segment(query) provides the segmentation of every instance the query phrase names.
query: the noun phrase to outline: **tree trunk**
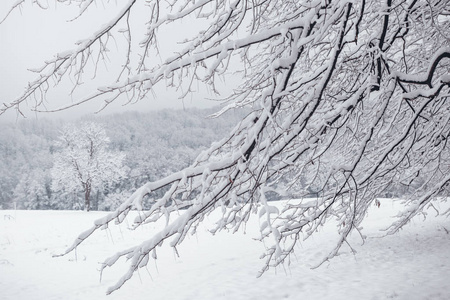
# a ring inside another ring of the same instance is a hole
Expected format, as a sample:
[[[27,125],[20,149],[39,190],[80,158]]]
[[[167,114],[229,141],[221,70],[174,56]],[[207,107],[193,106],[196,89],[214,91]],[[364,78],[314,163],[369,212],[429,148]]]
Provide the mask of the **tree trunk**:
[[[91,211],[90,210],[90,199],[91,187],[89,183],[88,182],[85,186],[85,201],[84,210],[87,212]]]

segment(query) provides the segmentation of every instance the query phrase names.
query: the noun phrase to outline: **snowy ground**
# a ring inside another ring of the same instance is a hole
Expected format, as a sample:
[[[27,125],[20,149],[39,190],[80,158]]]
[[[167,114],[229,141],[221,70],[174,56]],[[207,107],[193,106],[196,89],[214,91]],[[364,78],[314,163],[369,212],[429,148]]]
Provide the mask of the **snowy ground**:
[[[85,300],[114,299],[234,299],[409,299],[450,299],[450,220],[443,217],[434,218],[433,209],[425,221],[420,217],[415,219],[396,235],[378,238],[382,234],[379,229],[386,227],[398,207],[398,203],[382,199],[380,208],[373,207],[364,225],[364,233],[369,237],[363,247],[357,237],[352,238],[351,244],[359,252],[354,256],[347,248],[342,249],[340,255],[317,269],[311,271],[310,266],[318,262],[331,248],[335,238],[332,227],[326,228],[315,237],[303,243],[297,252],[297,262],[286,268],[273,269],[260,278],[255,278],[263,263],[259,258],[264,249],[262,244],[253,240],[257,235],[257,220],[250,221],[246,233],[231,234],[223,232],[213,237],[203,228],[196,236],[191,236],[179,250],[181,257],[176,257],[172,250],[164,247],[159,250],[157,263],[151,262],[118,291],[109,296],[104,293],[122,274],[125,264],[106,270],[100,283],[98,264],[116,251],[132,245],[156,229],[150,226],[133,232],[127,231],[127,224],[101,232],[90,239],[74,253],[58,258],[51,258],[70,245],[76,235],[91,225],[93,220],[102,216],[103,212],[37,211],[0,211],[0,299],[28,300],[33,299],[81,299]],[[214,221],[213,215],[208,221]]]

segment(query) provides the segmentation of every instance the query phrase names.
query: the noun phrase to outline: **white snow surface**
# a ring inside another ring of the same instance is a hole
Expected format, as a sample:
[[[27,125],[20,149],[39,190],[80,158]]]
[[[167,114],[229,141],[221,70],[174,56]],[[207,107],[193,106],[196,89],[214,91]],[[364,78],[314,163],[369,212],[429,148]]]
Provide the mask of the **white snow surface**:
[[[384,233],[379,230],[387,227],[401,207],[398,200],[381,199],[381,207],[372,207],[363,225],[363,233],[368,236],[364,246],[356,233],[348,240],[357,253],[353,254],[348,246],[344,246],[337,257],[312,271],[311,266],[316,264],[331,251],[336,237],[334,224],[329,224],[310,239],[301,243],[290,265],[270,270],[261,277],[256,278],[263,262],[259,258],[264,251],[264,245],[254,239],[258,237],[259,220],[256,215],[249,221],[245,234],[242,230],[234,234],[221,232],[213,236],[208,232],[219,215],[210,215],[195,235],[188,237],[178,249],[179,258],[167,244],[158,248],[156,263],[152,260],[119,290],[108,296],[104,295],[107,288],[115,283],[126,271],[126,262],[122,261],[104,271],[100,283],[99,264],[118,251],[123,250],[140,242],[158,229],[155,224],[147,225],[134,231],[127,230],[137,212],[121,225],[96,233],[76,250],[66,256],[53,258],[52,255],[61,253],[70,245],[78,234],[91,226],[94,220],[104,216],[106,212],[52,211],[0,211],[0,299],[28,300],[33,299],[81,299],[86,300],[113,299],[234,299],[409,299],[450,299],[450,219],[443,217],[435,217],[435,209],[429,209],[426,221],[421,214],[396,234],[380,238]],[[444,212],[450,205],[442,202],[439,209]]]

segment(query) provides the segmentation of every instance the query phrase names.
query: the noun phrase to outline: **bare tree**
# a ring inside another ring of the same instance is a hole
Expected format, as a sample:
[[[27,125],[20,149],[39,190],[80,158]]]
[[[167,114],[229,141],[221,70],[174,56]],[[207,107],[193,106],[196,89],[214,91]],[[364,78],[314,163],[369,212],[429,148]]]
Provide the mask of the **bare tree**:
[[[289,259],[299,238],[307,238],[330,219],[338,219],[340,239],[335,248],[324,260],[333,258],[352,231],[357,231],[369,207],[378,196],[395,184],[411,187],[410,196],[405,203],[406,208],[388,231],[393,234],[439,195],[445,195],[449,179],[449,108],[450,8],[448,2],[439,0],[379,1],[372,0],[342,1],[319,0],[315,1],[173,0],[166,9],[160,1],[147,2],[147,27],[138,52],[132,46],[136,36],[129,22],[139,11],[137,1],[128,1],[119,14],[72,50],[57,55],[39,70],[39,75],[22,96],[4,106],[3,110],[19,107],[27,99],[34,96],[38,109],[44,99],[50,78],[58,81],[64,76],[73,76],[78,84],[89,59],[103,56],[110,42],[110,38],[119,34],[118,26],[126,26],[120,33],[126,36],[129,46],[117,81],[79,102],[102,97],[106,105],[124,93],[132,101],[144,98],[161,80],[188,93],[197,81],[214,89],[217,78],[234,70],[243,80],[228,98],[229,103],[220,113],[235,107],[252,106],[253,112],[240,122],[228,136],[200,154],[190,167],[154,182],[149,182],[138,190],[115,211],[81,235],[67,251],[72,251],[93,232],[115,220],[121,221],[131,209],[140,208],[143,197],[169,185],[169,190],[135,221],[135,226],[155,221],[181,209],[180,216],[152,238],[105,261],[103,268],[113,265],[121,256],[130,259],[130,269],[108,293],[120,288],[138,268],[146,265],[156,248],[168,239],[173,248],[212,211],[221,209],[222,215],[215,230],[227,228],[238,230],[256,209],[265,221],[261,225],[261,239],[272,239],[267,249],[262,272]],[[158,32],[171,22],[183,27],[183,19],[193,23],[195,18],[204,28],[172,56],[159,63],[152,58],[158,50]],[[289,204],[279,213],[266,199],[268,192],[282,193],[306,199],[296,204]],[[79,0],[82,15],[95,1]]]

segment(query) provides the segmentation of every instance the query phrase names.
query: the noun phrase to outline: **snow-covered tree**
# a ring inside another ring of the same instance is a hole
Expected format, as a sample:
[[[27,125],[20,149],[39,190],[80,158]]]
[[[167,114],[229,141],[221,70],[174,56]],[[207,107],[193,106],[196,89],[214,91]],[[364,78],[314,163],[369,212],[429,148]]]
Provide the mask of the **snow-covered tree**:
[[[49,177],[48,171],[51,167],[52,163],[49,147],[51,138],[48,136],[41,136],[32,130],[48,125],[44,120],[39,126],[35,126],[30,121],[26,127],[22,121],[16,124],[2,124],[0,134],[0,152],[2,155],[0,161],[0,206],[4,209],[17,207],[36,208],[49,208],[44,199],[48,196],[36,197],[32,193],[35,191],[39,193],[46,191],[43,195],[48,191]],[[42,203],[30,203],[36,200]],[[31,183],[34,186],[26,186]],[[50,131],[46,133],[50,135]]]
[[[3,110],[20,107],[28,98],[34,98],[38,110],[42,105],[51,80],[71,76],[77,86],[82,83],[83,71],[92,59],[96,65],[119,35],[125,36],[123,66],[112,83],[81,99],[78,104],[98,97],[107,104],[124,94],[131,101],[142,99],[160,82],[179,89],[183,96],[195,90],[197,84],[205,84],[214,92],[219,78],[229,78],[231,71],[240,78],[221,113],[233,107],[251,106],[253,111],[246,117],[223,139],[198,156],[191,166],[141,187],[117,209],[80,236],[68,250],[73,250],[94,231],[115,220],[123,220],[131,208],[141,208],[143,199],[161,189],[169,187],[163,196],[155,199],[152,207],[135,220],[135,226],[158,220],[178,211],[180,215],[157,234],[141,244],[117,254],[106,261],[103,268],[110,266],[123,256],[130,260],[130,269],[109,292],[119,288],[155,255],[156,247],[168,241],[174,248],[212,211],[219,209],[222,213],[215,230],[227,229],[238,230],[256,210],[261,218],[261,240],[268,240],[263,271],[289,260],[298,242],[313,235],[324,223],[336,218],[340,238],[326,260],[334,256],[351,232],[358,231],[368,208],[378,196],[395,184],[412,187],[403,212],[388,231],[394,233],[438,196],[446,194],[450,179],[448,138],[450,134],[449,72],[450,44],[450,3],[442,0],[355,0],[296,0],[249,0],[173,0],[166,8],[162,1],[141,2],[132,0],[120,3],[120,11],[71,50],[57,54],[39,69],[37,79],[29,84],[23,95],[3,106]],[[183,44],[174,43],[172,56],[166,56],[166,47],[159,60],[154,58],[165,38],[164,29],[170,26],[185,28],[185,23],[201,29],[193,35],[183,32]],[[287,206],[279,212],[267,200],[268,193],[277,193],[305,199]],[[80,14],[86,14],[95,1],[79,0]],[[141,37],[142,29],[137,24],[146,24]]]
[[[56,146],[61,150],[55,154],[52,172],[52,188],[54,191],[83,192],[84,198],[84,210],[89,211],[91,207],[91,196],[94,191],[102,190],[105,185],[114,183],[118,181],[126,174],[122,164],[125,156],[123,153],[115,152],[107,149],[110,141],[102,125],[92,122],[85,122],[80,125],[70,124],[65,126],[62,131]]]
[[[15,207],[27,209],[48,209],[52,208],[51,197],[51,192],[50,187],[51,183],[51,179],[49,175],[45,170],[37,169],[33,169],[31,170],[24,170],[22,174],[23,174],[19,182],[16,186],[14,190],[14,202],[18,204]]]

